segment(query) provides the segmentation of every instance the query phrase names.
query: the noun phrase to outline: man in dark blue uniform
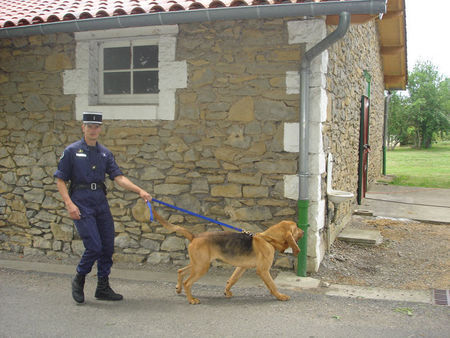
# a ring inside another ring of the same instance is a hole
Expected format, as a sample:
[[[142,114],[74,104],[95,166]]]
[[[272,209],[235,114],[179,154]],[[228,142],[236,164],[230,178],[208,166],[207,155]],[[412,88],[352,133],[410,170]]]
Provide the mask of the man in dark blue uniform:
[[[105,147],[97,142],[101,131],[102,121],[102,114],[95,112],[84,112],[82,130],[84,135],[82,139],[68,146],[64,151],[60,159],[57,170],[54,175],[57,179],[57,186],[71,218],[72,218],[85,247],[85,251],[76,269],[77,273],[72,281],[72,296],[77,303],[84,303],[84,289],[85,277],[91,270],[97,260],[98,282],[95,297],[102,300],[123,300],[122,295],[115,293],[110,287],[108,278],[111,268],[115,234],[114,223],[106,197],[106,190],[104,182],[106,174],[120,186],[126,189],[137,193],[146,201],[150,201],[152,197],[149,193],[134,184],[127,178],[123,174],[115,161],[113,154]],[[70,181],[69,190],[65,184]]]

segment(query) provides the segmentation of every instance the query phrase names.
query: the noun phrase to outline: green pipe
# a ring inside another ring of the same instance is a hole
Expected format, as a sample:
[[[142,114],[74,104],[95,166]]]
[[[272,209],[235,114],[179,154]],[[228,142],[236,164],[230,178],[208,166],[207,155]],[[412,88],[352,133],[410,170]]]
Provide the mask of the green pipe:
[[[392,94],[389,90],[386,97],[385,96],[384,116],[383,137],[383,167],[382,174],[385,176],[387,173],[386,169],[387,165],[387,157],[388,137],[389,139],[388,130],[389,107],[391,96],[392,98]]]
[[[307,263],[307,230],[309,226],[308,221],[308,212],[309,200],[298,200],[298,227],[303,230],[304,233],[302,238],[298,242],[299,247],[301,252],[298,255],[297,276],[306,277]]]

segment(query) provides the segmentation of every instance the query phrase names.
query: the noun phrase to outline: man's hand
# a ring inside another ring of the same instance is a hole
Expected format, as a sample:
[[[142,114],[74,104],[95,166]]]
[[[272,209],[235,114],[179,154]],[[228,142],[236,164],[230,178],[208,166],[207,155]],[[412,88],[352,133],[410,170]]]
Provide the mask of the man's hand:
[[[147,192],[143,190],[142,189],[139,193],[140,197],[146,201],[147,203],[147,201],[151,201],[152,200],[152,196]]]
[[[80,220],[81,218],[81,214],[78,207],[72,202],[71,202],[66,205],[66,208],[70,216],[73,220]]]

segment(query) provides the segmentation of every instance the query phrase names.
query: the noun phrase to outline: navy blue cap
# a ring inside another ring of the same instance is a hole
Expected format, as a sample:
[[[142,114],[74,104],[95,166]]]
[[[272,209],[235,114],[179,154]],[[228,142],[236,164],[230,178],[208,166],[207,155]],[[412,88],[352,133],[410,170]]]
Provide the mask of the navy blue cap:
[[[100,112],[83,112],[83,123],[88,124],[102,124],[102,113]]]

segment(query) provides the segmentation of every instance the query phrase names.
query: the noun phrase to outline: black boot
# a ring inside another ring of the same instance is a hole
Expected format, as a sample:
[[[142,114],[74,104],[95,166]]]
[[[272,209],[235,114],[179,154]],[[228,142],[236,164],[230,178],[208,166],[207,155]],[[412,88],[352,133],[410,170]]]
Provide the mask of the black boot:
[[[80,304],[85,302],[84,301],[84,290],[83,292],[85,281],[85,275],[80,275],[82,274],[77,273],[73,279],[71,284],[72,286],[72,296],[75,301]]]
[[[111,288],[109,284],[109,278],[107,277],[98,277],[98,281],[97,288],[95,294],[95,298],[96,298],[100,300],[105,300],[118,301],[123,299],[123,296],[114,292]]]

